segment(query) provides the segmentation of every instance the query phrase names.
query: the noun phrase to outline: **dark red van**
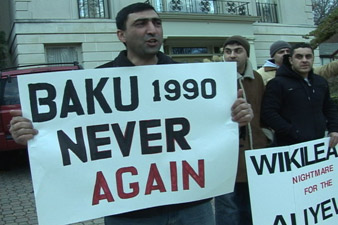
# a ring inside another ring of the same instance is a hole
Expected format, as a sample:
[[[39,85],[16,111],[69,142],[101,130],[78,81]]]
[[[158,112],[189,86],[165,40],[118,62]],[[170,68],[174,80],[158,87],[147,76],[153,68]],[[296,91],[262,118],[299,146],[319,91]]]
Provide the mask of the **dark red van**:
[[[25,146],[20,145],[15,143],[9,131],[10,121],[11,119],[10,110],[19,109],[21,108],[20,103],[18,90],[17,77],[18,76],[36,73],[49,72],[63,71],[76,70],[82,69],[80,65],[76,62],[67,65],[63,63],[62,66],[57,66],[56,64],[32,65],[25,67],[31,67],[27,69],[11,70],[3,71],[5,70],[0,71],[0,151],[7,151],[21,149],[25,149]]]

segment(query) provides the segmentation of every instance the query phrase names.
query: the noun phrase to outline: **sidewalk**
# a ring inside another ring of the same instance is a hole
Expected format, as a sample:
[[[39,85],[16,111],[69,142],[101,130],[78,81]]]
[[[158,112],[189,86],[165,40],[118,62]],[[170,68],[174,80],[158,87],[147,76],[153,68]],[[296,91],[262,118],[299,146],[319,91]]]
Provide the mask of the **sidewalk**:
[[[7,170],[0,170],[0,225],[38,225],[33,190],[30,171],[29,166],[26,159],[16,159],[15,161],[17,165],[13,165]],[[74,224],[72,225],[103,225],[104,223],[102,218],[98,219],[92,220]],[[16,156],[11,154],[10,157]],[[4,157],[2,153],[0,157]]]

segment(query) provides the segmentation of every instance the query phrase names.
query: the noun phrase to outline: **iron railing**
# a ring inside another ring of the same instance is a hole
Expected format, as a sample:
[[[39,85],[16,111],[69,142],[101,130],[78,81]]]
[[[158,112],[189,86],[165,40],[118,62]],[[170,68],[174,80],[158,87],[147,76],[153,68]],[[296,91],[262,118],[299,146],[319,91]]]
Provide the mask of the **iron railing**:
[[[107,8],[106,1],[104,0],[78,0],[79,17],[82,18],[108,18]]]
[[[274,23],[278,23],[277,6],[277,4],[267,3],[262,3],[256,2],[257,16],[261,17],[260,18],[259,22]]]
[[[164,12],[187,13],[193,13],[216,14],[228,14],[243,15],[250,16],[249,7],[249,2],[234,1],[214,0],[156,0],[152,0],[151,3],[158,12]]]
[[[151,0],[153,1],[148,0],[147,2],[151,3],[159,13],[160,12],[190,13],[218,14],[229,14],[250,16],[249,7],[249,2],[236,1],[214,0]],[[277,4],[256,2],[257,16],[261,17],[260,18],[259,22],[278,23]]]

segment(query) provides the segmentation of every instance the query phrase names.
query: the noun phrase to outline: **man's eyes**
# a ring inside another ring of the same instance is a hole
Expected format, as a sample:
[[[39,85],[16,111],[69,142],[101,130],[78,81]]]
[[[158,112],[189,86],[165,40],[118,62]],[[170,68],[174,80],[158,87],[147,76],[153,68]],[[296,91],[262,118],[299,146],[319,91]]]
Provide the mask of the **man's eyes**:
[[[151,21],[148,20],[140,20],[136,22],[135,21],[135,26],[142,27],[140,26],[144,26],[149,22]],[[162,25],[162,21],[157,19],[155,20],[151,20],[152,24],[153,22],[154,26],[160,26]]]
[[[162,21],[160,20],[153,20],[153,23],[157,25],[162,25]]]
[[[296,55],[295,58],[300,59],[302,59],[304,57],[307,59],[312,59],[313,57],[314,56],[310,54],[308,55],[304,55],[306,56],[300,55]]]
[[[278,54],[289,54],[291,52],[284,50],[286,51],[280,51],[276,53]]]
[[[146,21],[137,21],[135,24],[135,26],[144,26],[146,23]]]
[[[226,55],[227,54],[231,54],[233,52],[236,54],[241,54],[243,51],[243,49],[236,49],[232,50],[225,50]]]

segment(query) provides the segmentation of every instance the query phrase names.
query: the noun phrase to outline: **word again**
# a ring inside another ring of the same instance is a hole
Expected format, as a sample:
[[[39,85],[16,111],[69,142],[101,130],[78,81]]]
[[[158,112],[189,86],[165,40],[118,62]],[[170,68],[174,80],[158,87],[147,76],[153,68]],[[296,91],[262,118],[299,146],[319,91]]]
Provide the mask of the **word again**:
[[[140,187],[140,183],[145,183],[138,180],[138,169],[132,166],[120,168],[115,173],[116,186],[114,185],[111,189],[106,178],[102,171],[97,172],[93,195],[92,205],[96,205],[100,203],[101,200],[105,200],[109,202],[114,202],[115,199],[112,191],[116,191],[116,195],[121,199],[127,199],[134,198],[140,195],[150,195],[154,191],[159,191],[160,193],[164,193],[168,191],[168,187],[165,186],[163,179],[169,179],[170,187],[169,186],[171,193],[179,190],[178,181],[178,172],[177,161],[170,161],[168,171],[170,171],[170,177],[163,177],[159,171],[158,166],[155,162],[150,165],[148,176],[144,186]],[[198,160],[198,171],[197,173],[187,161],[182,161],[182,169],[181,174],[183,186],[183,190],[189,190],[190,188],[189,177],[193,179],[201,189],[205,187],[205,167],[204,160]],[[124,178],[126,176],[135,178],[135,182],[124,184]],[[129,187],[129,190],[125,190],[125,187]],[[141,187],[143,191],[140,190]]]

